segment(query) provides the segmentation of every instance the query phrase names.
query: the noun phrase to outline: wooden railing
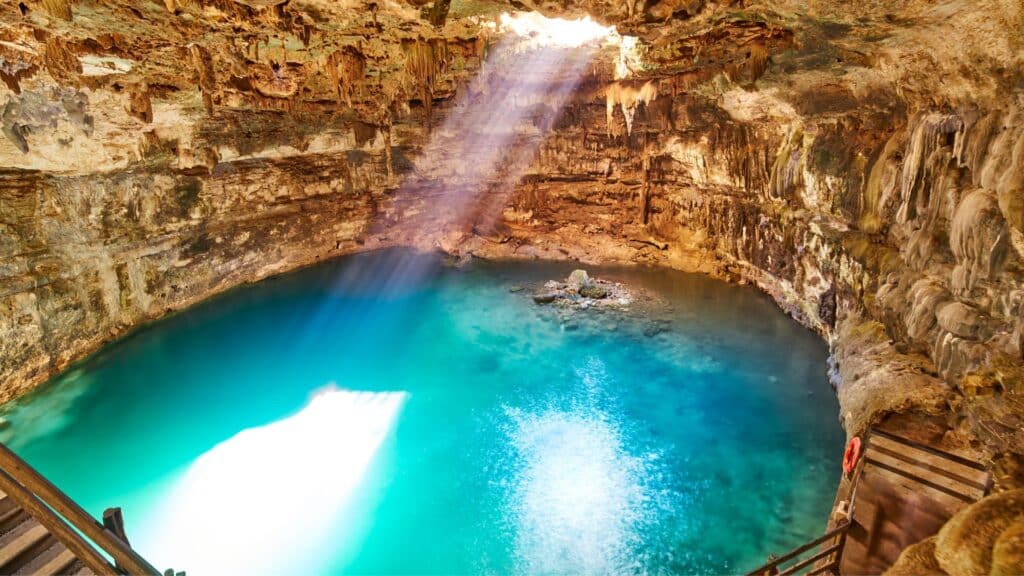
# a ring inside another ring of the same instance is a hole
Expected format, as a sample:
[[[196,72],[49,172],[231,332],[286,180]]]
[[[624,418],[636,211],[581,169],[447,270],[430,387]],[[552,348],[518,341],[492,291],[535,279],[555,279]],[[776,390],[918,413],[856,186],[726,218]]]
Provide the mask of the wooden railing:
[[[100,523],[66,495],[5,446],[0,443],[0,488],[65,546],[93,572],[98,576],[123,574],[140,575],[159,575],[158,571],[137,553],[120,537]],[[114,560],[113,566],[100,550]]]
[[[973,502],[990,491],[992,487],[992,477],[982,464],[934,447],[878,429],[871,429],[866,437],[863,462],[902,477],[967,503]],[[904,453],[897,452],[871,441],[873,435],[952,462],[964,467],[985,474],[985,482],[966,477],[953,471]],[[877,460],[868,452],[868,448],[889,458],[908,465],[904,468]],[[914,470],[933,474],[954,482],[957,487],[944,485],[926,478]],[[960,486],[967,488],[967,491],[956,489]],[[971,493],[972,489],[978,493]]]
[[[834,573],[838,572],[838,568],[841,552],[850,523],[848,519],[843,519],[833,528],[820,537],[792,550],[780,557],[771,560],[760,567],[748,573],[747,576],[787,576],[796,574],[805,569],[810,568],[809,575]],[[816,553],[801,560],[802,556],[817,549]],[[797,562],[787,567],[782,566],[791,562]]]
[[[838,574],[847,532],[851,524],[858,492],[857,487],[865,466],[870,465],[897,475],[965,502],[973,502],[990,491],[992,487],[992,476],[982,464],[931,446],[872,427],[864,436],[863,455],[859,460],[851,480],[852,488],[846,517],[824,535],[793,550],[778,558],[774,558],[746,576],[788,576],[809,568],[808,575],[832,573]],[[892,442],[956,464],[968,469],[955,471],[924,460],[919,456],[897,451],[893,445],[887,446],[872,440],[875,436]],[[922,476],[928,473],[936,475],[955,484],[950,487]],[[872,455],[876,453],[889,459],[894,463],[882,462]],[[802,560],[798,560],[812,550],[819,550],[815,554]],[[969,478],[965,475],[980,475],[974,473],[981,473],[982,478]],[[782,565],[797,562],[787,567]]]

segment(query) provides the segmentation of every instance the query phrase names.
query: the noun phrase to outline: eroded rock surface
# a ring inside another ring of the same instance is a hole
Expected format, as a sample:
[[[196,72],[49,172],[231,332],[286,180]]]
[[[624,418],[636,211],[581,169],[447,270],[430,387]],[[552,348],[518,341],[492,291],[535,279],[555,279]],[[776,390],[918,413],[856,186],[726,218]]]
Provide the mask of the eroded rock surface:
[[[894,566],[885,572],[887,576],[899,576],[903,574],[970,576],[981,574],[993,576],[1007,576],[1024,572],[1024,490],[1017,489],[988,496],[963,509],[951,518],[936,535],[905,549]]]
[[[912,412],[944,423],[948,441],[1012,471],[1024,456],[1024,9],[1017,0],[867,2],[706,0],[523,2],[320,0],[25,0],[0,4],[0,400],[12,399],[125,330],[232,286],[340,254],[401,243],[479,256],[654,263],[755,284],[830,343],[842,421],[851,436],[892,413]],[[493,19],[515,6],[558,16],[590,15],[628,36],[632,50],[598,48],[578,77],[546,77],[483,63],[507,50]],[[467,150],[459,144],[496,128],[484,119],[452,130],[446,121],[510,82],[561,93],[509,102],[524,113],[499,150]],[[496,170],[478,173],[482,156],[494,157]],[[998,477],[1006,487],[1024,482],[1013,472]]]

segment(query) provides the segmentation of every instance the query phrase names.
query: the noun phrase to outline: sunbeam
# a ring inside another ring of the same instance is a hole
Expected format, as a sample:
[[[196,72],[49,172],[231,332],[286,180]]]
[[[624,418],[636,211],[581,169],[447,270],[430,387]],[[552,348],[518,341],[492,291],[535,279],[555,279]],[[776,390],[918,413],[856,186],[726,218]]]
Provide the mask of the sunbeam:
[[[407,395],[400,392],[354,392],[331,387],[318,391],[307,405],[296,414],[264,426],[244,430],[198,457],[170,490],[162,505],[148,518],[140,520],[138,545],[158,561],[188,568],[189,573],[213,575],[315,573],[324,568],[317,564],[333,523],[361,481],[379,447],[392,428]]]

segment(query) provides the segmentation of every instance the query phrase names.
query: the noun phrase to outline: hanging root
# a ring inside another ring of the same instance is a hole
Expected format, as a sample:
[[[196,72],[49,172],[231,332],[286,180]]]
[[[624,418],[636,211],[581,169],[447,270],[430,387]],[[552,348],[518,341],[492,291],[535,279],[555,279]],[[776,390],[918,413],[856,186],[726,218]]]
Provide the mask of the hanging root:
[[[752,82],[756,81],[764,74],[767,69],[769,55],[766,47],[762,43],[756,42],[750,45],[750,53],[748,63],[748,72]]]

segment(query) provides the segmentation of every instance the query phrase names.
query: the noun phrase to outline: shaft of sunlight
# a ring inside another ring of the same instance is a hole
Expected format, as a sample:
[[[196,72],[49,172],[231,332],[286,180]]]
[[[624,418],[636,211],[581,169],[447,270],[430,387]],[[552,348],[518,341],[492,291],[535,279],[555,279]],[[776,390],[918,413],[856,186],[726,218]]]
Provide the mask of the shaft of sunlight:
[[[547,131],[553,127],[595,52],[591,46],[573,47],[544,46],[524,51],[513,50],[518,38],[512,36],[506,38],[489,56],[485,70],[462,90],[446,118],[433,132],[430,140],[415,162],[416,174],[403,185],[402,194],[430,187],[441,189],[430,206],[429,219],[418,232],[442,234],[458,229],[490,225],[496,215],[486,207],[503,205],[505,198],[529,167]]]
[[[306,406],[297,413],[267,425],[244,430],[198,457],[169,491],[161,506],[148,518],[141,519],[136,546],[159,565],[182,567],[190,574],[205,575],[314,573],[333,524],[364,476],[380,446],[393,427],[407,394],[400,392],[356,392],[329,387],[318,391]]]

